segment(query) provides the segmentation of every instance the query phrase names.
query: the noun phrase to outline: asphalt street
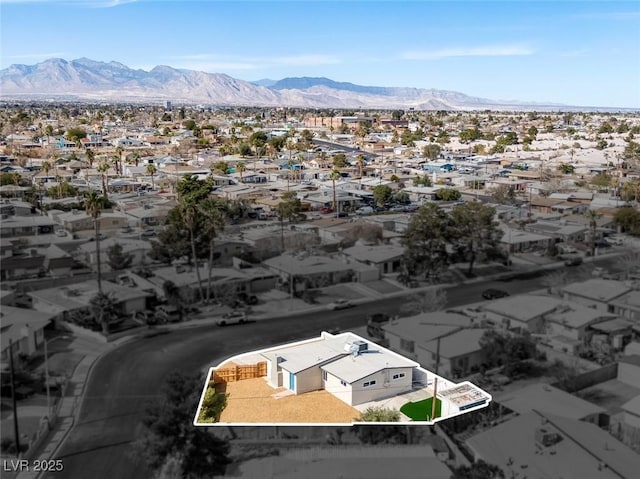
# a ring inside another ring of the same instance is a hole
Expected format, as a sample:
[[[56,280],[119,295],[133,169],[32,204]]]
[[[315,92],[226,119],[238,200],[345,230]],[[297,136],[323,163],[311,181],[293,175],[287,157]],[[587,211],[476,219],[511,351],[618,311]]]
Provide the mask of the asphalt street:
[[[131,454],[131,444],[144,432],[140,421],[146,401],[157,397],[164,380],[170,372],[175,371],[191,374],[217,364],[222,360],[243,352],[316,336],[323,330],[338,328],[345,330],[365,325],[367,314],[378,312],[396,314],[407,298],[398,297],[367,303],[343,311],[326,311],[304,314],[297,317],[274,318],[244,325],[222,328],[211,326],[175,330],[166,333],[137,338],[102,357],[95,366],[89,380],[81,411],[74,427],[56,455],[64,464],[64,471],[43,476],[50,478],[102,478],[137,479],[151,477],[150,472]],[[544,288],[542,275],[515,281],[485,281],[448,288],[448,308],[482,300],[481,292],[488,288],[500,288],[513,295]]]

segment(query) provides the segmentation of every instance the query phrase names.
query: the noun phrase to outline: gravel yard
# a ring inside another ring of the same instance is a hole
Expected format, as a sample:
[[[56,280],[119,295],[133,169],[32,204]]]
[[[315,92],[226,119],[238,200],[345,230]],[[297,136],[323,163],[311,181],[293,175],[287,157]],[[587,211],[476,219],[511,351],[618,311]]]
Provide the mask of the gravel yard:
[[[267,384],[265,378],[261,377],[226,383],[226,391],[229,395],[227,406],[221,415],[220,423],[350,423],[360,415],[359,411],[336,398],[323,390],[310,392],[299,395],[292,395],[276,399],[270,396],[287,390],[283,388],[274,389]],[[224,385],[217,385],[221,387],[224,389]]]

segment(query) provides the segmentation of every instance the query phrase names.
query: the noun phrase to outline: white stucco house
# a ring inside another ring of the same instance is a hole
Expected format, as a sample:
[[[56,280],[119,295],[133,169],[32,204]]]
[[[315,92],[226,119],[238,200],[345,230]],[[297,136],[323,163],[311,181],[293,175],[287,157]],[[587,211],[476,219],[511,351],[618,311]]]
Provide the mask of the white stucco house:
[[[427,421],[417,420],[401,415],[401,421],[410,421],[414,424],[430,424],[487,406],[492,399],[491,395],[467,381],[457,384],[420,367],[419,363],[350,332],[335,334],[322,332],[320,337],[238,355],[223,362],[217,367],[210,369],[194,425],[227,425],[232,422],[199,423],[197,419],[207,390],[214,385],[222,373],[256,366],[261,372],[251,377],[263,388],[265,382],[275,392],[266,400],[275,401],[284,397],[302,397],[322,391],[354,408],[355,412],[363,412],[369,407],[379,407],[401,410],[403,405],[436,397],[441,408],[437,417]],[[322,425],[341,424],[336,421]],[[296,420],[285,424],[300,424]],[[231,393],[228,401],[233,401],[234,397]],[[286,402],[277,402],[284,408]],[[267,424],[284,423],[273,421]],[[230,381],[243,380],[237,378]]]

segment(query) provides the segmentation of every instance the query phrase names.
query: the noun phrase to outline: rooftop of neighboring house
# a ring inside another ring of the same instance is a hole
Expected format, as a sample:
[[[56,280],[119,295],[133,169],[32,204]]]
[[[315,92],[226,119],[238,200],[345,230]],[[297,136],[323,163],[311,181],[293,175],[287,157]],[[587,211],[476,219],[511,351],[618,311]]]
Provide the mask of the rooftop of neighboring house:
[[[455,358],[467,355],[481,350],[480,341],[487,329],[477,328],[471,329],[463,329],[440,339],[439,346],[437,338],[430,341],[422,347],[428,351],[435,352],[439,350],[441,358]]]
[[[588,325],[592,323],[603,322],[617,317],[616,315],[607,313],[575,303],[566,301],[556,309],[557,310],[544,317],[549,321],[561,324],[568,327],[577,329]]]
[[[161,285],[165,281],[169,280],[174,282],[178,286],[190,286],[197,285],[198,281],[198,275],[195,267],[188,265],[181,267],[174,266],[161,268],[154,270],[154,277],[150,278],[151,282]],[[250,280],[256,278],[273,278],[275,274],[262,267],[255,267],[243,269],[229,268],[220,268],[216,267],[212,269],[212,282],[215,284],[223,284],[230,281]],[[208,278],[209,270],[207,266],[199,268],[200,277],[206,285]]]
[[[107,250],[117,244],[121,246],[123,253],[127,253],[142,250],[150,250],[151,246],[148,241],[135,239],[123,238],[107,238],[100,241],[100,251],[106,254]],[[77,249],[77,252],[93,254],[95,253],[96,247],[94,242],[87,242],[80,245]]]
[[[1,350],[4,351],[9,345],[9,341],[16,342],[23,338],[26,332],[25,327],[32,331],[37,331],[48,325],[56,313],[48,313],[36,311],[32,309],[19,308],[10,306],[3,305],[0,314],[2,319],[0,328],[1,336]]]
[[[640,394],[622,405],[621,408],[626,412],[636,416],[640,416]]]
[[[354,246],[343,250],[344,254],[358,261],[363,262],[380,263],[395,260],[402,256],[405,250],[403,246],[392,244],[373,245],[357,244]]]
[[[583,282],[569,284],[562,289],[565,294],[569,294],[573,296],[578,296],[583,298],[595,300],[607,303],[614,300],[631,291],[633,289],[622,282],[614,280],[596,279],[590,279]]]
[[[402,338],[412,340],[419,344],[425,344],[430,341],[463,327],[468,327],[472,324],[472,320],[468,317],[461,314],[442,311],[428,313],[423,313],[413,316],[390,321],[382,326],[384,331]]]
[[[511,296],[482,303],[479,309],[497,314],[506,318],[514,319],[523,322],[527,322],[550,313],[563,304],[563,300],[547,296],[524,294],[523,295]]]
[[[525,414],[529,412],[536,411],[553,414],[567,418],[579,420],[595,414],[607,413],[605,409],[582,399],[548,384],[535,383],[520,389],[515,390],[507,395],[501,396],[499,402],[506,407],[520,414]]]
[[[574,419],[567,419],[551,413],[528,412],[478,434],[467,440],[468,447],[483,461],[500,466],[506,474],[526,471],[526,476],[544,479],[556,479],[560,477],[576,477],[605,479],[634,478],[640,468],[640,456],[598,426]],[[536,445],[535,434],[543,428],[548,434],[558,434],[558,441],[546,447]]]
[[[351,265],[332,257],[301,254],[286,253],[286,254],[265,260],[263,263],[266,267],[272,268],[287,274],[300,275],[308,275],[338,272],[345,272],[352,269]]]
[[[29,292],[27,294],[35,300],[43,301],[56,314],[65,311],[69,311],[86,307],[90,305],[90,301],[98,292],[98,285],[97,280],[89,280],[81,283],[75,283],[70,285],[60,286]],[[102,282],[102,289],[105,294],[112,294],[117,302],[124,302],[152,295],[134,288],[121,286],[104,280]]]
[[[615,306],[622,307],[628,309],[640,310],[640,290],[635,289],[623,294],[609,303]]]

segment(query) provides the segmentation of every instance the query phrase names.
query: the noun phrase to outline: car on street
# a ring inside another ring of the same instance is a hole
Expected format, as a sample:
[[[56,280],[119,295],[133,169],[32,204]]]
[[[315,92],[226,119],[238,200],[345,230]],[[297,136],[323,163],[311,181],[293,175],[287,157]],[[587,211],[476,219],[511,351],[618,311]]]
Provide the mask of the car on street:
[[[329,214],[333,212],[334,211],[330,208],[328,207],[324,207],[320,209],[320,213],[323,214]]]
[[[155,314],[161,322],[178,322],[182,320],[182,315],[180,310],[177,306],[169,305],[160,305],[155,308]]]
[[[564,262],[565,266],[576,266],[581,265],[583,261],[582,257],[578,256],[574,256],[572,257],[567,257]]]
[[[239,324],[244,324],[248,322],[247,316],[246,312],[242,311],[233,311],[223,315],[221,319],[216,322],[217,325],[222,327],[225,326]]]
[[[501,298],[505,297],[510,296],[508,292],[502,290],[490,288],[490,289],[485,290],[482,294],[483,298],[488,300]]]
[[[349,300],[345,299],[338,299],[333,302],[327,305],[328,309],[333,310],[339,310],[346,309],[350,308],[354,306]]]

